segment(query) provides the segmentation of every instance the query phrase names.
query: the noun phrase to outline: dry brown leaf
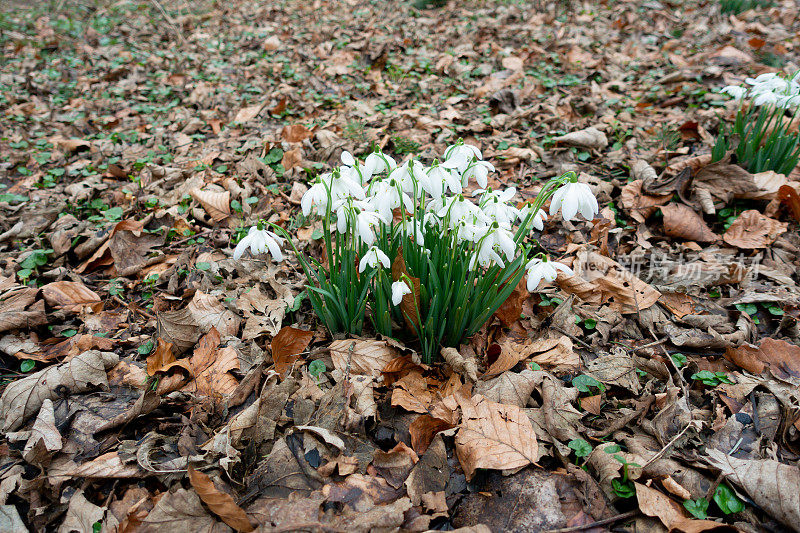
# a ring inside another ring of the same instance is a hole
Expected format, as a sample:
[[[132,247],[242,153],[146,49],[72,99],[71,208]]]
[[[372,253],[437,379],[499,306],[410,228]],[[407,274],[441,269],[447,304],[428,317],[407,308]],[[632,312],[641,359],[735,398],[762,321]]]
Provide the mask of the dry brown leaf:
[[[788,526],[796,529],[800,523],[800,468],[772,460],[748,460],[735,458],[715,449],[708,449],[709,463],[721,470],[722,474],[730,481],[743,489],[757,505],[766,511],[774,518]]]
[[[199,325],[202,333],[207,333],[212,328],[216,328],[221,336],[237,336],[241,320],[234,312],[226,308],[217,297],[197,291],[192,300],[187,307],[193,318],[195,323]]]
[[[114,451],[102,455],[90,461],[85,462],[79,465],[68,457],[56,456],[48,471],[49,480],[77,478],[96,478],[101,479],[124,478],[141,478],[145,472],[135,463],[123,463],[119,456],[118,452]]]
[[[735,195],[738,198],[760,200],[771,200],[775,198],[781,188],[787,184],[787,177],[774,171],[766,171],[751,175],[758,190]]]
[[[661,210],[664,216],[663,222],[665,235],[681,239],[702,242],[714,242],[720,237],[712,231],[701,217],[691,208],[684,204],[673,204],[662,205]]]
[[[147,376],[154,376],[159,371],[163,371],[165,368],[176,360],[172,352],[172,344],[167,342],[163,338],[158,338],[156,347],[151,354],[148,355],[147,360]]]
[[[39,289],[20,285],[13,285],[5,288],[0,295],[0,332],[21,328],[30,328],[48,323],[45,311],[45,301],[36,299]]]
[[[230,191],[218,191],[202,190],[198,188],[190,191],[190,195],[201,204],[203,208],[214,221],[219,222],[226,219],[230,216]]]
[[[578,250],[573,266],[574,276],[566,276],[559,274],[557,281],[561,288],[589,303],[598,304],[608,304],[611,309],[624,313],[632,313],[647,309],[657,302],[661,294],[651,286],[624,268],[614,260],[600,254],[587,247],[583,247]]]
[[[684,293],[667,292],[663,292],[659,300],[667,308],[678,318],[682,318],[689,314],[694,314],[694,300],[688,295]]]
[[[752,194],[758,194],[760,190],[754,179],[754,175],[737,165],[730,163],[730,158],[726,158],[720,161],[703,166],[696,172],[693,182],[695,186],[705,189],[712,195],[726,203],[730,202],[734,197],[747,197]]]
[[[490,366],[481,378],[488,379],[498,375],[512,368],[521,361],[531,358],[531,361],[543,366],[560,370],[577,368],[580,364],[580,357],[574,352],[572,341],[566,336],[548,339],[539,339],[531,342],[528,338],[521,342],[510,335],[499,343],[500,352],[499,356]]]
[[[242,123],[247,122],[256,118],[264,106],[260,104],[251,106],[244,107],[239,109],[232,122]]]
[[[457,349],[449,347],[445,347],[441,349],[441,354],[446,363],[449,364],[454,371],[474,383],[477,379],[477,362],[474,358],[462,356]]]
[[[218,516],[228,525],[238,531],[242,531],[248,533],[254,529],[245,512],[236,503],[232,496],[218,489],[214,484],[210,477],[204,473],[200,472],[189,466],[188,470],[188,474],[190,482],[200,498],[209,508],[212,512]]]
[[[523,276],[507,299],[496,311],[495,315],[505,327],[510,327],[519,320],[522,312],[522,304],[528,297],[530,293],[527,290],[527,279]]]
[[[308,331],[288,326],[282,328],[272,340],[271,345],[272,355],[275,366],[275,370],[283,377],[286,373],[299,358],[301,353],[307,348],[314,335],[313,331]]]
[[[505,372],[490,380],[477,382],[474,393],[482,395],[493,402],[520,407],[525,407],[534,389],[542,382],[544,372],[527,369],[519,373]]]
[[[723,235],[724,242],[732,246],[745,249],[752,249],[765,248],[774,242],[778,236],[787,231],[788,224],[767,217],[755,210],[747,210],[742,213],[730,226]]]
[[[783,340],[768,337],[763,339],[758,347],[748,344],[744,344],[737,347],[730,347],[726,350],[725,357],[732,362],[742,368],[755,374],[760,374],[768,369],[773,376],[800,386],[800,347]]]
[[[433,394],[428,389],[428,384],[426,380],[418,370],[413,370],[394,383],[395,387],[392,392],[391,405],[401,407],[410,412],[427,413],[431,404],[435,398]]]
[[[421,415],[414,420],[409,426],[412,448],[420,455],[424,454],[435,437],[439,432],[453,428],[456,425],[449,421],[434,417],[430,415]]]
[[[196,347],[192,356],[188,361],[195,379],[182,390],[198,393],[202,395],[214,398],[218,402],[235,390],[239,382],[229,371],[239,370],[239,361],[237,352],[231,347],[219,348],[221,334],[213,327],[207,334],[201,338]]]
[[[140,527],[137,531],[144,533],[163,533],[168,531],[179,532],[177,531],[212,533],[226,533],[233,530],[223,523],[218,521],[204,509],[201,499],[194,491],[179,488],[173,492],[167,492],[160,498],[150,513],[143,519]]]
[[[643,180],[636,180],[629,183],[623,187],[620,197],[620,201],[622,205],[629,213],[632,218],[640,223],[644,223],[647,218],[657,211],[657,207],[662,206],[668,203],[672,196],[671,194],[657,195],[651,195],[645,194],[642,190]],[[647,168],[653,169],[647,165]]]
[[[694,520],[687,517],[681,505],[671,499],[667,496],[656,490],[639,483],[635,483],[636,494],[641,511],[648,516],[656,517],[671,531],[686,533],[697,533],[714,529],[731,530],[730,526],[709,520]]]
[[[570,145],[591,149],[602,150],[608,145],[608,140],[606,134],[594,127],[590,127],[585,129],[568,133],[553,139],[555,142],[559,142]]]
[[[86,305],[90,305],[97,310],[102,306],[100,296],[80,282],[62,281],[57,281],[45,285],[41,287],[43,297],[50,306],[63,309],[67,311],[77,313]]]
[[[402,247],[400,247],[394,260],[391,268],[393,281],[400,281],[401,279],[408,284],[406,277],[410,279],[412,283],[411,292],[402,296],[400,307],[402,315],[410,332],[415,332],[415,327],[419,321],[418,311],[420,308],[420,294],[421,288],[420,283],[420,279],[413,277],[408,273],[403,255]]]
[[[399,350],[385,341],[373,340],[336,340],[331,343],[329,347],[334,367],[343,372],[349,370],[350,374],[363,374],[378,377],[385,366],[393,359],[401,355]]]
[[[389,485],[395,488],[401,487],[410,473],[415,464],[420,460],[415,451],[404,444],[400,442],[387,452],[380,450],[376,450],[373,456],[372,466],[379,475],[384,478]]]
[[[40,371],[12,382],[7,386],[0,398],[0,416],[4,419],[3,432],[19,428],[29,418],[37,413],[46,399],[54,400],[60,397],[59,391],[63,389],[72,394],[85,392],[95,388],[108,386],[106,371],[118,363],[120,357],[112,352],[101,352],[93,350],[79,355],[67,362],[52,366]]]
[[[78,490],[69,498],[69,505],[64,520],[58,530],[58,533],[86,532],[93,531],[95,522],[102,522],[105,513],[104,509],[88,501],[84,495],[83,490]]]
[[[159,312],[156,318],[157,332],[157,337],[173,345],[178,355],[184,353],[196,344],[202,333],[198,323],[188,308],[175,311]]]
[[[788,185],[784,185],[779,188],[777,195],[777,199],[788,206],[795,220],[800,222],[800,196],[794,188]]]
[[[313,132],[301,124],[286,125],[281,132],[281,137],[288,142],[301,142],[309,138],[313,135]]]
[[[478,468],[500,470],[507,472],[513,472],[536,462],[538,455],[538,444],[530,420],[521,408],[492,402],[479,394],[470,399],[462,397],[458,399],[462,412],[462,422],[455,441],[456,452],[465,474],[467,481],[471,480]]]
[[[587,373],[599,381],[607,385],[615,385],[623,387],[638,395],[640,387],[639,380],[633,358],[623,350],[616,347],[612,353],[605,353],[592,360],[587,363]]]

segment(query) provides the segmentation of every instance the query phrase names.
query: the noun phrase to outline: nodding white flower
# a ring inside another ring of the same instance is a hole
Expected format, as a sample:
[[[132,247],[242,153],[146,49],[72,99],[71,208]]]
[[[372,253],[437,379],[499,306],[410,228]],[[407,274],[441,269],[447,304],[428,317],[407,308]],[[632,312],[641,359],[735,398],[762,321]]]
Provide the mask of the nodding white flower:
[[[392,210],[403,206],[408,212],[413,211],[413,203],[410,197],[403,191],[398,189],[397,182],[390,178],[379,181],[373,182],[370,187],[370,196],[368,201],[381,217],[385,224],[391,224],[393,217]]]
[[[475,146],[467,144],[461,144],[448,146],[445,151],[445,167],[458,169],[459,174],[463,173],[474,159],[472,158],[482,159],[481,151]]]
[[[397,165],[393,158],[381,152],[373,152],[366,157],[365,162],[360,168],[363,182],[367,182],[371,179],[373,175],[393,170]]]
[[[375,268],[380,264],[385,268],[390,268],[390,262],[388,256],[382,251],[373,245],[367,251],[359,263],[359,273],[363,273],[367,266]]]
[[[313,209],[319,213],[323,212],[327,209],[328,195],[325,185],[322,181],[318,181],[304,194],[301,200],[301,204],[303,215],[307,217]]]
[[[549,211],[551,216],[561,209],[564,220],[569,221],[573,219],[579,212],[586,220],[592,220],[599,210],[597,201],[592,193],[591,189],[587,184],[575,182],[568,182],[555,192],[552,198]]]
[[[245,237],[239,241],[234,250],[233,259],[238,261],[248,247],[252,255],[269,252],[274,260],[278,262],[282,261],[283,257],[280,247],[283,243],[283,239],[271,231],[252,226]]]
[[[336,211],[337,217],[337,229],[339,233],[347,232],[348,222],[352,222],[355,232],[362,240],[366,244],[370,246],[375,242],[375,236],[373,227],[378,225],[383,221],[378,213],[374,211],[372,205],[365,201],[349,201],[346,203],[341,203]]]
[[[757,106],[768,105],[774,105],[778,103],[781,98],[776,94],[772,92],[765,92],[756,94],[753,100],[753,104]]]
[[[544,227],[543,221],[547,219],[546,213],[540,209],[539,209],[532,220],[532,224],[534,228],[540,231],[543,231]]]
[[[556,279],[559,270],[569,275],[573,275],[573,271],[565,265],[558,262],[543,260],[539,258],[534,258],[526,264],[527,276],[527,290],[532,293],[537,289],[542,280],[551,282]]]
[[[416,193],[417,196],[421,195],[423,189],[417,186],[420,180],[427,176],[425,168],[419,161],[413,159],[397,167],[390,173],[389,178],[400,184],[403,191],[407,193]]]
[[[393,305],[397,306],[401,303],[403,296],[412,292],[406,281],[401,280],[392,283],[391,288]]]
[[[474,223],[480,223],[487,226],[491,220],[480,208],[470,201],[459,195],[443,200],[443,205],[439,210],[437,215],[442,218],[449,217],[451,227],[455,228],[460,222]]]
[[[350,152],[346,150],[342,152],[341,156],[341,160],[344,165],[348,167],[354,167],[356,163],[356,161],[354,157]]]
[[[734,98],[736,100],[741,100],[748,92],[747,88],[739,86],[725,86],[720,92],[727,94]]]
[[[546,213],[541,209],[538,209],[531,222],[534,228],[542,232],[544,228],[544,222],[548,217]],[[519,214],[518,216],[520,221],[524,221],[527,217],[530,212],[532,208],[532,204],[526,204],[523,208],[519,210]]]
[[[512,261],[516,252],[516,244],[510,231],[499,227],[495,224],[491,226],[480,226],[464,225],[465,233],[471,233],[471,240],[479,244],[475,255],[470,260],[469,268],[473,269],[476,263],[482,266],[487,266],[492,262],[497,263],[501,268],[505,267],[505,263],[502,257],[497,253],[496,249],[502,251],[508,261]]]
[[[488,172],[494,172],[495,168],[492,164],[485,161],[478,160],[468,166],[462,175],[462,185],[467,186],[469,179],[474,177],[479,187],[484,188],[487,186],[488,180]]]
[[[483,212],[492,219],[499,224],[500,227],[510,229],[512,225],[520,215],[520,210],[513,206],[506,203],[509,200],[517,193],[514,187],[501,191],[484,191],[480,201],[480,205]],[[472,194],[474,195],[478,194],[479,190]]]
[[[440,199],[446,187],[453,193],[459,194],[463,191],[460,179],[449,169],[441,165],[435,165],[429,169],[425,175],[419,180],[422,187],[433,199]]]

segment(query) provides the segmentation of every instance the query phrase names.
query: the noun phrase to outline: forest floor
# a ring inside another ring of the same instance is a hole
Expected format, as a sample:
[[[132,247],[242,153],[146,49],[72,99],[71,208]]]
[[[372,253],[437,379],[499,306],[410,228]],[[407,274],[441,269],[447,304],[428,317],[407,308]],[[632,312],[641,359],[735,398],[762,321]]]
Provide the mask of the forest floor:
[[[761,73],[800,70],[800,11],[790,0],[731,16],[714,1],[657,0],[554,3],[466,1],[427,6],[395,1],[60,1],[0,6],[0,369],[4,393],[0,401],[0,531],[419,531],[461,528],[465,531],[799,531],[800,517],[800,234],[800,174],[747,173],[728,158],[712,165],[709,154],[722,125],[732,123],[737,105],[718,89]],[[573,169],[601,202],[597,219],[561,224],[551,219],[537,236],[540,248],[575,271],[531,295],[521,287],[480,332],[459,348],[460,364],[421,365],[412,339],[384,340],[368,329],[361,338],[331,338],[312,312],[296,257],[274,264],[267,255],[233,261],[233,245],[259,217],[287,228],[302,251],[320,256],[320,222],[302,217],[299,200],[317,174],[337,165],[344,149],[363,159],[376,145],[402,159],[413,155],[427,162],[460,138],[479,147],[497,169],[489,184],[514,187],[527,199],[549,178]]]

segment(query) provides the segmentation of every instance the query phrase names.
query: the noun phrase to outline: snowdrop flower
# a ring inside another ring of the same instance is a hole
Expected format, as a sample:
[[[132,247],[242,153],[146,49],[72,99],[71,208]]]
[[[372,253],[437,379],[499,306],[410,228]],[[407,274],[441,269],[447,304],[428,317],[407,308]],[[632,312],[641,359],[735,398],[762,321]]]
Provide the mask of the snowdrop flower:
[[[564,220],[571,221],[579,212],[586,220],[592,220],[599,210],[597,201],[593,195],[591,189],[587,184],[570,181],[557,190],[552,198],[549,212],[552,217],[561,208]]]
[[[515,221],[520,215],[520,210],[506,203],[516,195],[516,189],[512,187],[502,191],[482,191],[483,195],[480,203],[482,211],[488,216],[496,222],[503,228],[510,228]],[[472,194],[474,195],[478,194],[479,190]]]
[[[373,183],[369,190],[371,195],[368,201],[381,217],[385,224],[391,224],[393,217],[392,210],[402,206],[408,211],[413,211],[413,203],[410,197],[404,192],[399,191],[396,182],[392,179],[388,179]]]
[[[559,270],[569,275],[573,275],[573,271],[568,267],[562,263],[549,261],[538,258],[534,258],[526,264],[527,276],[527,290],[532,293],[537,289],[542,280],[549,282],[553,281],[557,278],[557,274]]]
[[[377,152],[373,152],[366,157],[365,162],[360,168],[363,182],[367,182],[376,174],[380,174],[384,172],[393,170],[397,165],[394,159],[387,155]]]
[[[301,200],[301,206],[303,215],[307,217],[311,213],[312,209],[319,213],[323,212],[327,209],[328,195],[325,185],[322,181],[318,181],[304,194]]]
[[[753,100],[753,104],[757,106],[768,105],[772,105],[777,104],[779,100],[779,96],[772,92],[765,92],[757,94]]]
[[[370,246],[375,242],[375,236],[373,227],[379,225],[382,221],[378,213],[372,210],[372,206],[365,201],[350,201],[346,204],[342,203],[337,210],[337,228],[338,232],[344,234],[347,230],[348,220],[352,220],[355,232],[362,240],[366,244]]]
[[[436,199],[441,198],[445,187],[454,193],[459,194],[462,192],[462,187],[461,180],[454,176],[452,171],[441,165],[435,165],[429,169],[427,173],[419,180],[422,187],[432,198]]]
[[[730,95],[735,100],[741,100],[745,96],[748,91],[746,88],[739,86],[726,86],[719,92]]]
[[[344,165],[348,167],[354,167],[356,163],[354,156],[348,151],[343,151],[341,155],[341,160]]]
[[[479,187],[484,188],[487,186],[488,180],[488,172],[494,172],[495,168],[492,164],[485,161],[478,160],[470,165],[468,167],[462,174],[462,185],[466,186],[471,178],[475,178]]]
[[[233,259],[238,261],[248,247],[252,255],[269,252],[276,262],[282,261],[283,257],[280,247],[283,243],[283,239],[271,231],[252,226],[245,237],[239,241],[234,250]]]
[[[422,193],[422,189],[416,185],[422,178],[427,175],[424,166],[419,161],[411,160],[397,167],[390,173],[389,178],[400,184],[402,190],[406,193],[414,193],[418,196]]]
[[[542,209],[538,209],[536,213],[531,221],[532,226],[539,231],[543,231],[544,227],[544,222],[548,217],[546,213]],[[519,210],[519,214],[518,217],[520,221],[524,221],[526,219],[532,208],[532,204],[526,204],[523,208]]]
[[[475,146],[467,144],[455,144],[447,147],[445,151],[445,167],[458,169],[459,174],[463,173],[475,157],[481,161],[482,157],[481,151]]]
[[[367,266],[376,269],[379,264],[386,268],[390,268],[390,263],[389,259],[383,251],[372,245],[367,251],[359,263],[359,273],[363,273]]]
[[[392,295],[392,299],[393,305],[397,306],[401,303],[403,296],[412,292],[411,288],[408,285],[405,281],[397,281],[392,283],[391,287]]]
[[[463,222],[473,223],[479,222],[485,225],[490,223],[491,219],[485,214],[474,204],[470,201],[465,199],[461,195],[457,195],[445,200],[443,206],[437,214],[442,218],[449,216],[451,227],[455,227],[458,223]]]

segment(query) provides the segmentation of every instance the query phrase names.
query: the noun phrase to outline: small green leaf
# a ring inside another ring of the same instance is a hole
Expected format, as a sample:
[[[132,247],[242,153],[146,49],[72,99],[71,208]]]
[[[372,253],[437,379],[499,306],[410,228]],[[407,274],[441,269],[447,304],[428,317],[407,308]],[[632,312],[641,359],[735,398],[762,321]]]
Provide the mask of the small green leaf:
[[[675,353],[670,356],[674,362],[677,368],[681,368],[683,366],[687,363],[687,357],[684,355],[680,353]]]
[[[27,373],[32,371],[35,367],[35,361],[27,359],[21,361],[20,366],[20,371],[24,373]]]
[[[120,220],[123,214],[123,209],[120,207],[113,207],[108,209],[103,212],[104,217],[109,221],[113,221]]]
[[[309,363],[308,370],[313,377],[318,380],[320,375],[326,371],[326,366],[323,360],[317,359]]]
[[[69,329],[62,332],[62,336],[69,338],[77,334],[77,330],[73,329]]]
[[[591,318],[586,318],[584,321],[584,327],[589,330],[593,330],[595,329],[597,325],[597,321],[595,319]]]
[[[713,499],[723,513],[728,514],[738,513],[744,510],[744,504],[727,484],[723,483],[717,487]]]
[[[197,262],[195,266],[199,270],[206,271],[210,269],[211,267],[211,263],[207,262]]]
[[[531,370],[532,370],[536,371],[541,370],[541,366],[537,363],[535,362],[531,362],[530,364]]]
[[[311,237],[313,240],[317,240],[323,237],[324,235],[324,231],[320,228],[316,228],[312,233]]]
[[[580,458],[588,456],[592,451],[592,447],[586,440],[582,439],[573,439],[568,443],[568,447],[575,452],[576,457]]]
[[[621,447],[617,444],[613,444],[613,445],[603,448],[604,452],[608,454],[612,454],[617,453],[621,451]]]
[[[707,511],[709,504],[709,502],[703,498],[695,500],[685,500],[683,504],[686,509],[696,518],[701,520],[707,518]]]
[[[783,316],[785,311],[781,308],[775,305],[770,305],[766,307],[766,308],[769,313],[774,316]]]
[[[150,353],[153,349],[154,343],[152,340],[148,340],[137,348],[137,352],[141,355],[145,355]]]
[[[591,392],[590,388],[592,387],[596,388],[601,391],[605,390],[605,386],[600,382],[596,379],[592,377],[585,374],[581,374],[572,379],[572,383],[573,387],[577,388],[580,392],[587,393]]]

